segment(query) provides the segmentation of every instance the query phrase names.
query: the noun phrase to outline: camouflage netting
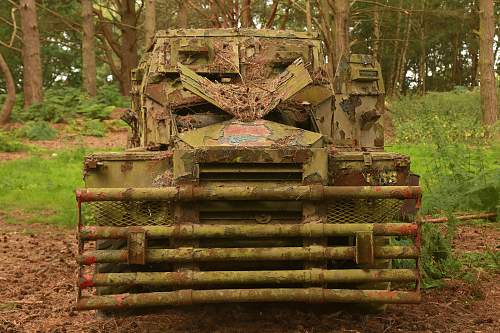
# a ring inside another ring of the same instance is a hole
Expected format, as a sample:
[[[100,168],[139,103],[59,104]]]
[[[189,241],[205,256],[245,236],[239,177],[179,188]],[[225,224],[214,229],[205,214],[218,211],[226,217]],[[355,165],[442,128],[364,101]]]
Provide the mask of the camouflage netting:
[[[237,119],[243,121],[251,121],[262,118],[272,110],[281,101],[281,94],[275,93],[274,88],[280,84],[278,79],[273,79],[257,86],[253,84],[223,84],[212,82],[208,80],[206,88],[217,101],[222,110],[232,115]]]
[[[286,100],[312,82],[312,80],[301,58],[295,61],[283,72],[277,77],[256,81],[247,81],[242,77],[241,82],[237,84],[221,83],[212,81],[204,77],[199,75],[185,66],[178,64],[182,82],[184,87],[241,121],[251,121],[262,118],[274,109],[281,102]]]
[[[213,46],[214,50],[214,58],[213,63],[220,71],[225,72],[229,72],[238,71],[238,67],[234,60],[234,57],[237,56],[229,43],[220,41],[214,42]]]

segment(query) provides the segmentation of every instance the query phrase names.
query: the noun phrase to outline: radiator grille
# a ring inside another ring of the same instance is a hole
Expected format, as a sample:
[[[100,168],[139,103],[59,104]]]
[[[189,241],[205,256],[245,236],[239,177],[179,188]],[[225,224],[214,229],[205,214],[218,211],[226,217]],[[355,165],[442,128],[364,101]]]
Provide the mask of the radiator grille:
[[[388,223],[397,218],[402,205],[402,201],[394,199],[377,199],[373,200],[359,199],[357,200],[342,200],[332,201],[328,203],[328,223]]]
[[[200,181],[215,182],[278,182],[282,181],[289,182],[301,183],[303,174],[302,164],[296,163],[202,163],[199,165],[200,175]]]
[[[91,202],[82,207],[83,216],[87,225],[116,226],[141,226],[168,225],[173,223],[173,208],[171,203],[159,201],[151,201],[147,202],[141,201],[105,201],[103,202]]]

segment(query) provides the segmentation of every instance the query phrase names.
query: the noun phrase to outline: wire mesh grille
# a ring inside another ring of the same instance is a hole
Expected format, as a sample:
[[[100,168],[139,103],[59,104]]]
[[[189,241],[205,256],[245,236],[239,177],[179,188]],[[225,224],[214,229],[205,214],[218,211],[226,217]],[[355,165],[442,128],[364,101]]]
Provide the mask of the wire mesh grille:
[[[328,203],[328,223],[387,223],[397,218],[399,212],[403,203],[401,200],[391,199],[355,199],[357,200],[348,199],[344,200],[333,201]]]
[[[86,207],[82,207],[82,211],[85,222],[88,225],[113,226],[136,226],[159,225],[168,225],[173,223],[173,208],[171,203],[162,201],[150,201],[146,202],[142,201],[105,201],[101,202],[89,202]]]

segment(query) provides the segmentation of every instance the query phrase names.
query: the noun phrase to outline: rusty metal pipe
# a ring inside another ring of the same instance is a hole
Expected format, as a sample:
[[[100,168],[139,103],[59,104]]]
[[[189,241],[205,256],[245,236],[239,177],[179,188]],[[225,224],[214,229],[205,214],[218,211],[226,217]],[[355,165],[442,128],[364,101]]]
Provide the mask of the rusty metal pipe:
[[[181,290],[170,292],[161,292],[84,297],[79,300],[76,307],[78,310],[107,309],[121,309],[137,307],[145,307],[175,305],[185,305],[205,303],[261,302],[273,302],[334,303],[417,303],[421,301],[420,292],[371,290],[330,289],[314,288],[279,288],[275,289],[233,289],[211,290]]]
[[[148,238],[152,239],[173,237],[174,238],[212,238],[261,237],[322,237],[345,236],[352,236],[359,232],[372,232],[376,236],[396,236],[415,235],[417,232],[417,224],[407,223],[367,224],[329,224],[308,223],[295,225],[279,224],[267,225],[257,224],[235,225],[200,225],[200,224],[169,226],[145,226],[140,228],[145,231]],[[80,229],[79,235],[82,240],[111,239],[127,239],[129,233],[132,229],[128,227],[85,226]],[[134,230],[138,228],[133,226]]]
[[[80,189],[75,192],[78,202],[99,201],[186,201],[209,200],[325,200],[351,198],[378,199],[388,198],[405,199],[419,198],[422,189],[418,186],[333,186],[311,185],[283,186],[266,187],[260,186],[234,186],[212,185],[199,185],[197,186],[185,186],[154,188],[90,188]]]
[[[211,271],[207,272],[193,271],[169,272],[144,272],[122,273],[100,273],[93,275],[83,275],[80,279],[79,286],[83,289],[91,287],[112,286],[126,286],[139,285],[151,287],[161,287],[172,286],[181,287],[220,284],[271,284],[294,283],[320,284],[329,283],[354,283],[377,282],[410,282],[418,279],[418,271],[410,269],[374,269],[370,270],[352,269],[337,270],[315,269],[307,270],[249,271]]]
[[[455,215],[454,218],[455,219],[459,221],[463,221],[483,219],[494,220],[497,218],[497,213],[493,212],[482,212],[484,213],[471,214],[459,215]],[[449,221],[448,217],[439,217],[425,216],[420,218],[419,219],[420,222],[429,223],[445,223],[449,222]]]
[[[189,248],[167,249],[146,249],[145,258],[146,263],[175,262],[208,262],[231,261],[281,261],[304,260],[310,261],[327,260],[350,260],[355,259],[355,247],[327,247],[314,245],[305,247],[249,248]],[[95,251],[89,251],[80,256],[78,260],[81,265],[91,265],[95,263],[128,263],[128,250],[97,250]],[[416,258],[418,255],[418,250],[413,246],[380,246],[375,248],[375,257],[385,259],[408,258]]]

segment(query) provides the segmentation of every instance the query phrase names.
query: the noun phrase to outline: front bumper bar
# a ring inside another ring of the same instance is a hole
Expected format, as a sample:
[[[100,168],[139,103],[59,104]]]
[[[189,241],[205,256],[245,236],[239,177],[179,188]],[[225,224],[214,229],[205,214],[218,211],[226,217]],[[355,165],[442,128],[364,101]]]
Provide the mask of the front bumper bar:
[[[78,260],[80,265],[77,306],[79,310],[124,308],[207,303],[248,302],[294,302],[317,303],[331,302],[382,303],[416,303],[420,301],[418,264],[419,248],[419,229],[416,223],[357,223],[333,224],[312,222],[292,224],[201,224],[197,221],[158,226],[136,226],[124,227],[83,225],[81,207],[85,202],[102,201],[156,201],[175,202],[241,200],[261,200],[314,201],[349,199],[421,199],[421,189],[417,186],[336,186],[308,185],[265,187],[253,186],[186,185],[157,188],[99,188],[81,189],[77,191],[79,214],[78,230],[79,246]],[[284,269],[286,265],[274,270],[234,270],[198,271],[191,269],[184,271],[112,273],[84,273],[84,267],[105,263],[143,265],[161,263],[196,267],[197,263],[213,262],[229,264],[233,262],[261,262],[305,262],[303,269]],[[340,246],[308,243],[303,246],[226,248],[222,247],[190,247],[185,245],[172,248],[152,248],[148,246],[148,240],[170,239],[174,241],[212,239],[278,239],[298,238],[307,239],[326,239],[330,237],[353,237],[355,243],[350,246]],[[417,269],[371,269],[356,268],[312,268],[307,263],[335,263],[344,261],[372,265],[375,261],[387,259],[416,259]],[[86,291],[100,287],[132,287],[136,286],[174,290],[144,293],[91,296]],[[350,284],[389,282],[416,282],[415,291],[359,290]],[[83,244],[104,239],[113,240],[127,240],[128,248],[117,250],[87,250]],[[377,236],[409,236],[415,239],[415,245],[401,246],[380,245],[373,240]],[[226,289],[237,285],[244,289]],[[346,289],[338,289],[340,284],[346,284]],[[259,285],[266,288],[252,289]],[[289,285],[300,285],[292,289]],[[273,284],[277,288],[267,288]]]
[[[316,245],[304,247],[247,248],[188,248],[188,247],[173,249],[148,249],[144,251],[144,262],[141,264],[153,263],[209,262],[234,261],[240,262],[247,261],[294,261],[343,260],[356,260],[357,256],[357,248],[347,246],[327,247]],[[130,259],[130,250],[99,250],[95,251],[89,251],[79,257],[78,262],[83,265],[91,265],[97,263],[131,263]],[[374,250],[374,259],[414,259],[418,257],[418,251],[415,247],[409,246],[377,246]]]
[[[266,187],[254,186],[194,185],[183,185],[183,186],[155,188],[104,188],[80,189],[75,192],[79,202],[100,201],[139,201],[143,200],[156,201],[173,201],[228,200],[305,200],[318,201],[350,198],[363,199],[415,199],[421,197],[421,188],[417,186],[337,186],[307,185]]]
[[[205,271],[152,272],[112,273],[101,273],[84,275],[80,278],[79,287],[83,289],[94,287],[111,286],[128,286],[139,285],[151,287],[183,287],[226,284],[240,284],[251,285],[256,284],[291,283],[321,284],[330,283],[356,283],[379,282],[410,282],[418,279],[418,271],[413,269],[372,269],[368,270],[354,269],[344,269],[334,270],[313,268],[306,270],[231,271]]]
[[[181,224],[174,226],[144,226],[139,228],[145,232],[148,239],[158,239],[170,237],[186,239],[209,238],[233,238],[244,237],[248,238],[263,237],[320,237],[353,236],[360,232],[372,232],[374,236],[409,236],[417,234],[417,225],[413,223],[360,224],[328,224],[307,223],[303,224],[276,224],[268,225],[258,224],[224,225]],[[82,226],[79,231],[79,237],[83,240],[112,239],[127,239],[130,233],[137,229],[136,227]]]
[[[255,302],[291,302],[314,303],[327,303],[331,302],[340,303],[381,303],[385,304],[408,303],[419,303],[422,296],[417,292],[371,290],[334,289],[313,288],[268,288],[264,289],[232,289],[210,290],[181,290],[169,292],[158,292],[134,294],[125,294],[105,296],[84,297],[79,300],[77,306],[78,310],[85,310],[98,309],[102,310],[111,309],[121,309],[135,307],[148,307],[170,305],[184,305],[214,303]]]

